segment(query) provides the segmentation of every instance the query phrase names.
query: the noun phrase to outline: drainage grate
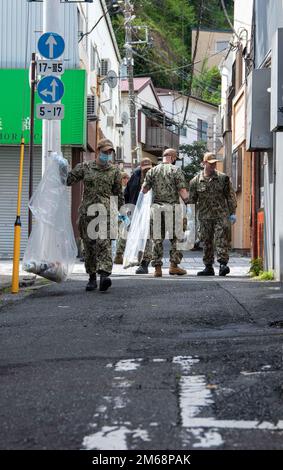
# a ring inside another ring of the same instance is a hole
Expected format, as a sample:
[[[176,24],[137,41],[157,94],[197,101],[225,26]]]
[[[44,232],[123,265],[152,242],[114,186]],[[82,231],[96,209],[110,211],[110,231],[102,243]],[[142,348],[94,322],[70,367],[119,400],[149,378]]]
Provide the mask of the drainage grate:
[[[269,327],[274,328],[283,328],[283,320],[278,320],[280,321],[274,321],[269,323]]]

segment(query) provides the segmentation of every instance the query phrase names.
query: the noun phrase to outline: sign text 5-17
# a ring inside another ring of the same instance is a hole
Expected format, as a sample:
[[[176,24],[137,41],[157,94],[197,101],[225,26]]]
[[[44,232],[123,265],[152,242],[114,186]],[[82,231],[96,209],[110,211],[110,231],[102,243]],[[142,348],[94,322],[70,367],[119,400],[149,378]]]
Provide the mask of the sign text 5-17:
[[[61,120],[64,119],[64,105],[60,104],[46,104],[38,103],[36,107],[36,117],[39,119],[57,120]]]

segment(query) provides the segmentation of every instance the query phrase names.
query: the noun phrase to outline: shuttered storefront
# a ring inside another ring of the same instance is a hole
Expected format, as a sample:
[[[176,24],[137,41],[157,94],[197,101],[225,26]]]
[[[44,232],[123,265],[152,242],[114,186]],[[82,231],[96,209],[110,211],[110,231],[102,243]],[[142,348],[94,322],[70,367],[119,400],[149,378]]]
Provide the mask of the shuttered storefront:
[[[20,147],[2,146],[0,148],[0,259],[12,258],[13,254],[14,224],[16,216],[19,166],[20,152]],[[25,151],[21,211],[21,220],[22,224],[21,235],[21,257],[23,254],[27,243],[28,235],[28,210],[29,190],[28,186],[29,178],[29,151],[27,146]],[[41,147],[34,147],[33,185],[34,191],[41,179],[41,162],[42,158],[41,153]],[[71,151],[71,147],[67,147],[63,153],[69,159]]]

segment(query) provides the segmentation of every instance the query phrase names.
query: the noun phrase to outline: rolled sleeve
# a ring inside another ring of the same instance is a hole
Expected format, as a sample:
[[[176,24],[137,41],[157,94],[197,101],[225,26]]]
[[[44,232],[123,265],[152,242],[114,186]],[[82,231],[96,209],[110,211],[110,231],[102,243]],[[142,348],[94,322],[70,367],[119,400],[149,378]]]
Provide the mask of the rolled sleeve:
[[[152,169],[147,172],[147,173],[141,189],[143,189],[145,188],[149,190],[152,189],[153,183],[153,176]]]
[[[186,184],[185,177],[183,171],[179,168],[178,168],[175,175],[175,179],[176,185],[178,190],[185,189],[186,189]]]
[[[69,172],[67,176],[67,180],[66,182],[67,186],[70,186],[84,179],[84,163],[80,163],[76,165],[74,169]]]

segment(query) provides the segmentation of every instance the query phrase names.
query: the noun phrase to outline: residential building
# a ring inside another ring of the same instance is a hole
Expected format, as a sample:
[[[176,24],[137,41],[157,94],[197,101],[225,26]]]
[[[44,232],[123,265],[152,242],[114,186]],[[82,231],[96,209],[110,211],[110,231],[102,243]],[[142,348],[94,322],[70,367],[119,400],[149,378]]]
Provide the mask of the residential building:
[[[138,161],[145,157],[149,157],[155,165],[161,159],[163,150],[170,147],[179,148],[179,136],[174,126],[173,120],[163,111],[161,102],[152,81],[150,77],[141,77],[139,78],[134,78],[134,85],[137,122],[136,130],[137,134],[137,147]],[[131,155],[130,124],[129,120],[128,89],[128,79],[121,80],[122,103],[121,107],[124,118],[124,124],[123,128],[124,134],[124,168],[132,168]]]
[[[212,69],[215,65],[217,68],[227,53],[230,47],[229,42],[231,38],[232,32],[231,30],[225,30],[209,29],[201,28],[199,31],[197,51],[195,61],[194,72],[196,75],[203,71],[203,69]],[[193,27],[192,34],[192,57],[194,52],[195,48],[197,29]]]
[[[220,127],[217,128],[218,106],[212,104],[197,98],[191,96],[189,99],[189,105],[184,125],[183,124],[185,110],[188,97],[176,91],[167,89],[162,89],[158,88],[157,93],[162,105],[164,111],[169,118],[174,121],[174,125],[177,131],[180,135],[179,145],[186,145],[201,141],[206,143],[209,151],[213,151],[216,153],[221,146],[220,141],[221,137],[220,132]],[[184,159],[183,164],[185,165],[189,162]]]

